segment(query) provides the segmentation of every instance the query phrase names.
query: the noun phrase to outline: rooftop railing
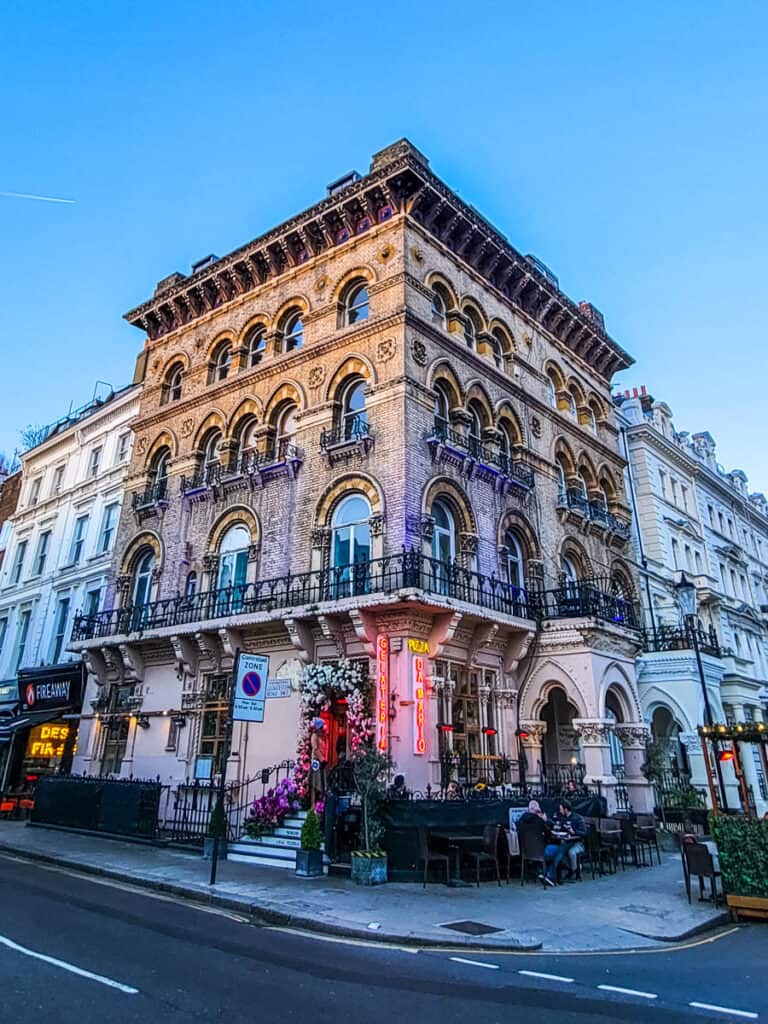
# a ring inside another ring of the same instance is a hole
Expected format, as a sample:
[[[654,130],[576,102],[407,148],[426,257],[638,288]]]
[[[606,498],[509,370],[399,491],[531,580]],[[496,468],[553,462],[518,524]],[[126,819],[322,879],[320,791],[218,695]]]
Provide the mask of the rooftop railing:
[[[602,591],[592,583],[570,584],[552,591],[530,592],[494,576],[489,576],[469,570],[455,562],[439,561],[414,550],[403,551],[397,555],[210,590],[193,595],[167,598],[141,605],[130,605],[93,614],[76,616],[72,634],[72,641],[89,640],[253,614],[415,589],[433,597],[457,600],[489,611],[523,619],[592,616],[632,628],[636,628],[636,612],[631,602]]]

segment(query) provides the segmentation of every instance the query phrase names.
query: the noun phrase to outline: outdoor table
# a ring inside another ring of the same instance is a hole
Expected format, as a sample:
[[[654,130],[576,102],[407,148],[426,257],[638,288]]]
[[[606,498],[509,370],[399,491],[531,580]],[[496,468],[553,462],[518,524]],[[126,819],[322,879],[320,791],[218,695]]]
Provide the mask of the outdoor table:
[[[461,879],[460,870],[461,851],[463,847],[476,846],[482,842],[482,836],[463,834],[457,834],[430,830],[430,836],[446,843],[454,861],[454,872],[447,885],[454,887],[471,887],[471,884]]]

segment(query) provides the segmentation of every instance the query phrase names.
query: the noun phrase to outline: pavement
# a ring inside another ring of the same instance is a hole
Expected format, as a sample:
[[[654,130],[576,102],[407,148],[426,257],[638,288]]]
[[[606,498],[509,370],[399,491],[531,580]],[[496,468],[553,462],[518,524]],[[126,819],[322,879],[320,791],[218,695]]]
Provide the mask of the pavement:
[[[483,883],[480,887],[450,888],[440,884],[391,883],[369,889],[340,878],[299,879],[291,871],[220,861],[216,886],[209,886],[210,865],[200,855],[173,848],[144,845],[3,821],[0,825],[0,850],[10,855],[64,867],[243,914],[257,922],[327,934],[409,945],[478,949],[559,952],[649,949],[689,938],[729,922],[725,909],[696,901],[689,907],[684,889],[679,854],[663,853],[661,866],[630,868],[592,880],[588,872],[583,880],[546,890],[536,883],[501,885]],[[447,926],[468,922],[462,931]]]
[[[423,1024],[501,1024],[522,1020],[527,1024],[647,1024],[695,1024],[702,1021],[750,1021],[765,1019],[768,1006],[764,967],[768,953],[768,927],[729,927],[686,942],[611,953],[549,953],[512,950],[470,951],[465,948],[422,948],[374,943],[355,938],[323,935],[253,921],[254,917],[58,867],[0,853],[0,983],[2,1019],[19,1024],[37,1024],[48,1017],[60,1024],[107,1021],[111,1024],[204,1024],[284,1024],[289,1021],[335,1024],[342,1018],[374,1024],[416,1020]]]

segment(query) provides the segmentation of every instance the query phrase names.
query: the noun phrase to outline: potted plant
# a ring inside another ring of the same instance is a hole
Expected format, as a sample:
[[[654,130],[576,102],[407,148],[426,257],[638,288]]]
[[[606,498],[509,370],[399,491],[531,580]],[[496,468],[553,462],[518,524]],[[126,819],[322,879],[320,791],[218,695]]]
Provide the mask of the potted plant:
[[[361,849],[352,853],[351,860],[352,867],[351,876],[356,883],[364,885],[378,885],[387,881],[387,856],[378,843],[384,831],[378,811],[380,803],[384,796],[386,780],[393,767],[392,759],[370,743],[359,746],[352,758],[353,773],[356,789],[360,797],[362,808],[362,820]]]
[[[211,813],[206,837],[204,839],[203,855],[205,859],[211,859],[213,851],[214,843],[218,842],[218,858],[224,860],[227,856],[227,820],[222,800],[217,800]]]
[[[318,877],[323,875],[323,853],[321,848],[323,837],[318,817],[314,810],[309,810],[302,826],[300,841],[300,848],[296,852],[296,860],[295,875],[303,877]]]

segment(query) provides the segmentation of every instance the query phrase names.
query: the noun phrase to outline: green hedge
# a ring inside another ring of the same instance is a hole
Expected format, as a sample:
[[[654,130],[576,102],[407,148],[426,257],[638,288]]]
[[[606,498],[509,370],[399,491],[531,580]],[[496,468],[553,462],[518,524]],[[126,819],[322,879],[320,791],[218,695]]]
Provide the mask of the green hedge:
[[[717,843],[724,889],[727,894],[762,897],[768,898],[768,823],[752,818],[710,815],[710,830]]]

